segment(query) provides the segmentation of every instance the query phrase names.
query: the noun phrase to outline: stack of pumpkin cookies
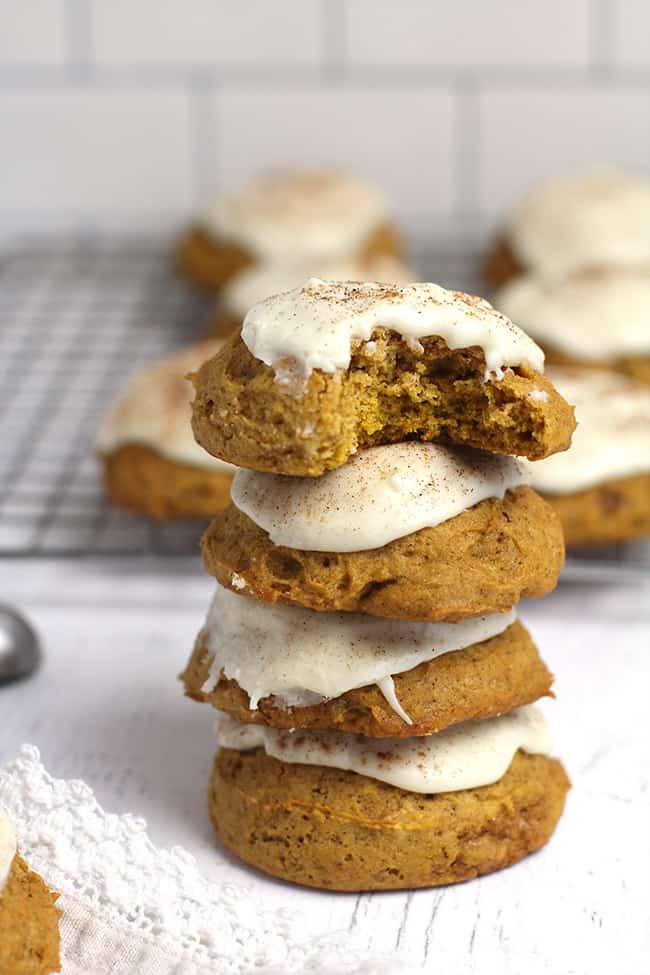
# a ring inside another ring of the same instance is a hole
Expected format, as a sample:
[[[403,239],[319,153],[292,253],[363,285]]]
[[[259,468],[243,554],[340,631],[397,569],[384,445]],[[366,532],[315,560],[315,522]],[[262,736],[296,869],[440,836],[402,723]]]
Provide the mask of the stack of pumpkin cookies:
[[[188,695],[219,708],[219,744],[209,792],[210,814],[221,841],[248,863],[286,880],[321,888],[356,890],[420,887],[461,881],[511,864],[547,842],[561,813],[569,783],[560,761],[550,757],[551,743],[543,717],[532,702],[551,693],[552,677],[515,612],[519,598],[545,595],[554,587],[563,562],[562,531],[553,509],[528,487],[526,470],[513,454],[536,460],[568,446],[574,426],[572,410],[543,375],[543,355],[527,336],[480,298],[426,284],[404,286],[312,280],[303,287],[263,300],[248,313],[243,328],[194,377],[193,427],[197,441],[213,455],[238,466],[230,506],[213,521],[202,542],[206,567],[219,581],[214,600],[183,677]]]

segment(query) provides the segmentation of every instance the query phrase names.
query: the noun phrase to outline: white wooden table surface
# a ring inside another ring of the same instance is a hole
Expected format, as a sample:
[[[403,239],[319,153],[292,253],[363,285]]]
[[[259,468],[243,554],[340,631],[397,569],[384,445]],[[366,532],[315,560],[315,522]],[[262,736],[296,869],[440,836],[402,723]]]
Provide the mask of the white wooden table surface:
[[[47,658],[38,675],[21,684],[0,688],[0,764],[13,757],[22,742],[37,744],[47,768],[56,776],[85,778],[106,809],[146,816],[153,841],[164,846],[180,844],[196,855],[203,872],[213,879],[245,884],[269,906],[282,903],[306,913],[314,934],[348,927],[373,948],[406,953],[426,971],[460,975],[636,975],[647,971],[650,954],[650,643],[650,589],[639,584],[605,588],[565,585],[547,600],[527,604],[521,612],[556,677],[557,702],[549,705],[557,746],[574,782],[566,812],[553,841],[545,850],[507,871],[459,886],[429,891],[354,896],[311,892],[277,883],[240,865],[216,846],[206,814],[205,791],[213,750],[211,710],[184,699],[175,676],[183,666],[213,588],[196,561],[4,561],[0,566],[0,600],[13,602],[29,614],[42,636]]]

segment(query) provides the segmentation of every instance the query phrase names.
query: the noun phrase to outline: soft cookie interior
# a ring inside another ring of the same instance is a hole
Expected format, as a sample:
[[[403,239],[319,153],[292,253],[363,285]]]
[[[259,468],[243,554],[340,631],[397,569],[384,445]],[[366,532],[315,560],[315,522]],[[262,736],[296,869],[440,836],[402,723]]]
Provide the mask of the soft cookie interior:
[[[524,367],[506,370],[502,379],[485,381],[485,356],[480,348],[450,350],[439,337],[428,337],[415,344],[403,340],[396,332],[382,328],[375,330],[372,343],[356,343],[349,368],[332,374],[314,370],[306,383],[277,383],[275,370],[254,357],[238,334],[212,359],[205,363],[194,378],[196,394],[193,406],[193,428],[197,441],[210,453],[235,464],[264,471],[314,477],[341,465],[359,448],[413,439],[463,444],[498,452],[538,459],[568,447],[574,426],[573,411],[544,376]]]

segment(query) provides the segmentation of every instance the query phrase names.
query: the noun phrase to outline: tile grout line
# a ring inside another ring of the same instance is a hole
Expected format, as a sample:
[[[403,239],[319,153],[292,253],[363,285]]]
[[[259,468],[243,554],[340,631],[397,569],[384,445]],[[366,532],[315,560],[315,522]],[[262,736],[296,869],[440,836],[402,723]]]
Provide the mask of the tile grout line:
[[[96,69],[92,38],[92,20],[91,5],[85,0],[66,0],[63,10],[66,62],[66,75],[68,80],[87,80],[94,76]]]
[[[319,28],[321,68],[320,78],[330,80],[345,78],[347,61],[347,24],[345,0],[320,0],[319,13],[320,24]]]
[[[615,70],[613,55],[613,41],[616,22],[616,12],[612,0],[590,0],[589,15],[589,64],[592,78],[601,82],[606,81],[610,83],[614,80]]]
[[[192,191],[193,205],[198,208],[204,207],[216,191],[216,174],[219,170],[218,160],[219,156],[218,115],[215,104],[215,99],[220,89],[203,78],[196,78],[193,84],[189,85],[187,91],[190,115],[190,138],[192,158]]]
[[[452,149],[453,181],[452,190],[453,195],[452,212],[458,223],[459,234],[461,241],[471,239],[472,224],[478,211],[478,169],[477,162],[480,157],[481,135],[479,104],[479,88],[475,79],[459,80],[454,89]]]
[[[321,88],[327,82],[339,88],[373,86],[400,90],[415,86],[437,86],[442,88],[474,82],[490,87],[507,89],[538,88],[554,91],[589,88],[601,77],[613,88],[624,87],[647,91],[650,84],[650,65],[615,68],[611,63],[611,23],[595,18],[592,30],[592,64],[584,68],[575,68],[542,66],[507,68],[482,65],[447,67],[398,65],[364,66],[346,64],[344,36],[330,43],[329,53],[323,49],[323,63],[315,68],[242,65],[235,67],[181,67],[168,65],[140,68],[132,65],[112,66],[96,64],[88,22],[83,30],[71,27],[69,31],[67,69],[35,64],[12,66],[0,65],[0,82],[10,90],[51,90],[53,85],[64,89],[73,80],[83,80],[90,89],[111,89],[117,91],[136,87],[146,90],[162,90],[186,86],[199,80],[206,85],[222,85],[242,88],[268,86],[286,90]],[[600,6],[607,0],[595,0]],[[67,0],[76,6],[77,0]]]

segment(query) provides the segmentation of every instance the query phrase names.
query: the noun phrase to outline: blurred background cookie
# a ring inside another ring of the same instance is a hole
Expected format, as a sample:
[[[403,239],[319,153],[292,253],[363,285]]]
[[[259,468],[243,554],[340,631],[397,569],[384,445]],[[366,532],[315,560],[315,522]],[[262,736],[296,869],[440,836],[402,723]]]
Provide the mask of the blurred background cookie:
[[[489,286],[498,287],[519,274],[527,272],[544,276],[560,277],[583,269],[637,265],[650,262],[650,180],[640,175],[611,169],[597,169],[563,176],[534,187],[514,208],[504,222],[500,235],[493,244],[484,261],[483,272]]]
[[[381,255],[397,256],[400,251],[399,239],[389,214],[388,202],[381,192],[361,179],[341,173],[324,171],[286,171],[260,175],[241,190],[224,196],[180,240],[175,257],[177,267],[192,283],[209,290],[217,290],[237,273],[247,267],[260,264],[311,265],[339,261],[369,261]]]
[[[97,447],[102,465],[105,490],[112,504],[158,519],[185,518],[210,518],[228,504],[234,467],[213,457],[196,444],[190,426],[192,387],[186,375],[219,350],[220,340],[208,340],[187,348],[137,373],[129,382],[123,394],[107,416],[97,437]]]
[[[532,484],[555,509],[561,520],[567,545],[574,546],[602,544],[636,539],[650,534],[650,389],[615,373],[603,371],[571,370],[556,367],[548,370],[548,376],[576,410],[577,427],[569,450],[529,465]]]
[[[533,337],[544,350],[547,364],[582,366],[592,369],[614,369],[650,385],[650,261],[644,265],[603,267],[578,270],[558,279],[529,273],[518,276],[499,289],[494,296],[495,306]]]

